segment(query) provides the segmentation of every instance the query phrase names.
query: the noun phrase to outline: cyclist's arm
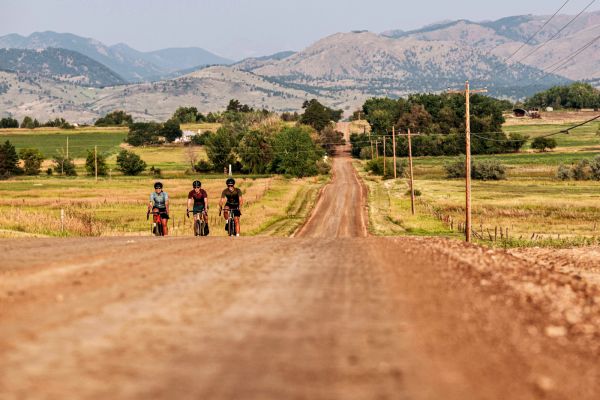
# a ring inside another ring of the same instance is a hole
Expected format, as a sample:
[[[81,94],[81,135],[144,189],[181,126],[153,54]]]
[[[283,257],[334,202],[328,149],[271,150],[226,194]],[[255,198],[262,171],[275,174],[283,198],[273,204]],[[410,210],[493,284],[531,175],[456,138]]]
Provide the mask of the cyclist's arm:
[[[148,206],[148,211],[151,211],[154,205],[154,201],[153,200],[152,195],[150,195],[150,200]]]
[[[225,196],[222,196],[219,202],[219,207],[222,208],[223,208],[223,207],[225,200]]]
[[[209,202],[208,204],[208,198],[206,195],[204,198],[205,211],[208,211],[209,205],[208,206]]]
[[[193,204],[193,200],[192,198],[188,198],[187,203],[187,209],[189,210],[191,209]]]
[[[168,198],[165,202],[165,205],[166,213],[169,214],[169,202]]]
[[[241,208],[244,203],[243,197],[240,193],[239,200],[239,207]]]

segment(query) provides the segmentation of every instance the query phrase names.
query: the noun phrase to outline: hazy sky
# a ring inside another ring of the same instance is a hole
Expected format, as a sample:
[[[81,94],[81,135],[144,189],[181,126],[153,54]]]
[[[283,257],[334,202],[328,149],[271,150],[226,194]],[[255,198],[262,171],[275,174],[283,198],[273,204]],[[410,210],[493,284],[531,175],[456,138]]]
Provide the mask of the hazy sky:
[[[59,32],[68,32],[97,39],[109,45],[123,42],[141,51],[172,47],[198,46],[223,56],[235,59],[268,54],[284,50],[300,50],[316,40],[333,33],[362,29],[379,32],[391,29],[411,30],[435,22],[451,19],[489,20],[512,15],[533,14],[542,15],[553,14],[565,0],[509,0],[497,1],[467,0],[419,0],[415,1],[373,0],[135,0],[0,0],[0,35],[15,33],[26,35],[36,31],[52,30]],[[577,14],[590,0],[571,0],[562,13]],[[589,11],[600,9],[599,1]]]

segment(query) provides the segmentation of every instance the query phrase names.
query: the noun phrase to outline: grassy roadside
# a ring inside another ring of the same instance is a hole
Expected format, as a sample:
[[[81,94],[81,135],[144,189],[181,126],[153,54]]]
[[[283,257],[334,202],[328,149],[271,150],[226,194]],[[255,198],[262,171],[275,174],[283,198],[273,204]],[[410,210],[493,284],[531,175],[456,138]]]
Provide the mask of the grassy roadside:
[[[547,179],[523,178],[513,178],[507,181],[489,182],[474,181],[472,186],[473,194],[473,228],[476,232],[475,239],[482,244],[506,247],[564,247],[596,244],[600,243],[600,182],[565,182]],[[412,217],[410,210],[410,199],[406,179],[390,180],[385,181],[364,171],[363,162],[355,161],[354,165],[367,185],[369,193],[369,229],[373,235],[390,236],[412,235],[441,236],[462,239],[463,235],[459,226],[464,223],[464,182],[460,180],[449,180],[440,178],[416,178],[415,186],[422,194],[417,199],[416,205],[417,215]]]
[[[4,181],[0,187],[0,237],[41,236],[149,235],[150,225],[145,216],[147,202],[155,178],[146,177],[110,179],[102,179],[97,183],[88,178],[45,178]],[[246,203],[243,211],[242,226],[243,232],[249,235],[285,236],[294,231],[312,207],[316,198],[315,192],[326,182],[326,178],[291,179],[278,177],[250,178],[238,177],[238,186],[242,189]],[[170,194],[171,208],[171,219],[168,224],[174,236],[188,236],[192,234],[192,221],[185,217],[187,194],[191,187],[191,179],[163,179],[166,192]],[[209,194],[211,236],[225,236],[224,223],[218,215],[218,201],[224,186],[223,177],[203,179],[203,186]],[[64,215],[61,230],[61,209]]]

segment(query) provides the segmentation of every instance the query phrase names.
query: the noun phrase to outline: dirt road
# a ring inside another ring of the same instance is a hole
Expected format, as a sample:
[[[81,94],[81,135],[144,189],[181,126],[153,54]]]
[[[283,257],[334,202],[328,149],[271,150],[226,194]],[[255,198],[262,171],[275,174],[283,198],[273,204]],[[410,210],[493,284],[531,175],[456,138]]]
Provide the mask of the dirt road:
[[[600,288],[574,272],[564,273],[506,253],[439,239],[352,237],[365,235],[365,217],[355,205],[364,202],[347,158],[334,161],[335,180],[325,191],[309,222],[294,239],[260,238],[192,238],[14,239],[0,241],[0,388],[0,399],[402,399],[596,399],[600,398]],[[341,203],[345,213],[331,215]]]

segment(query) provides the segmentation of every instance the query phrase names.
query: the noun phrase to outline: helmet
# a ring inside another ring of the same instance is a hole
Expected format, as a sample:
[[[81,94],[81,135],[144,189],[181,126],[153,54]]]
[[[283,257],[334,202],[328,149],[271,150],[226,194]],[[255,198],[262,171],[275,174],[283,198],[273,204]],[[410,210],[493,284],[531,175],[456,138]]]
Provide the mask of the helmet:
[[[200,188],[201,186],[201,182],[199,180],[195,180],[193,183],[193,188]]]
[[[228,178],[226,181],[226,185],[229,186],[234,186],[235,184],[235,180],[232,178]]]
[[[161,182],[157,182],[154,184],[154,188],[157,189],[161,189],[163,188],[163,184]]]

